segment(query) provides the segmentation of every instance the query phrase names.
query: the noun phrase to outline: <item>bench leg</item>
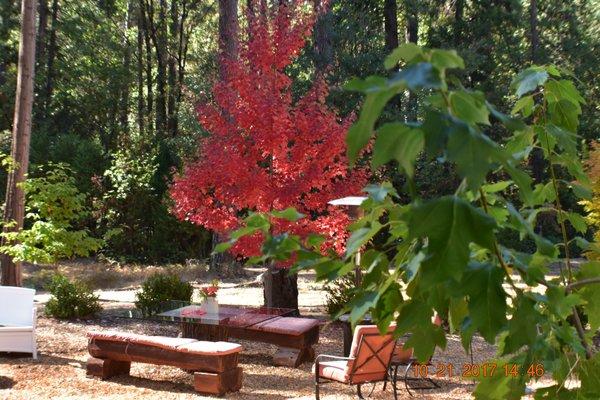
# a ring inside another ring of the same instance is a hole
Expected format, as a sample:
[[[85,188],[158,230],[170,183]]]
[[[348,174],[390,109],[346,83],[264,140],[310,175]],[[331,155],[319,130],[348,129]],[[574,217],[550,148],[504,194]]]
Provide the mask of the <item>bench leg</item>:
[[[279,366],[283,366],[295,368],[299,366],[303,363],[309,361],[313,361],[315,356],[314,348],[310,347],[299,349],[280,347],[277,351],[273,357],[273,361],[274,365]]]
[[[230,370],[220,373],[196,372],[194,374],[194,387],[197,392],[221,396],[228,392],[233,392],[241,390],[242,384],[243,376],[241,367],[237,367]]]
[[[130,367],[131,363],[123,361],[117,361],[109,359],[102,359],[91,357],[89,357],[87,362],[86,371],[87,376],[94,376],[99,377],[103,380],[117,375],[129,375],[130,371]]]

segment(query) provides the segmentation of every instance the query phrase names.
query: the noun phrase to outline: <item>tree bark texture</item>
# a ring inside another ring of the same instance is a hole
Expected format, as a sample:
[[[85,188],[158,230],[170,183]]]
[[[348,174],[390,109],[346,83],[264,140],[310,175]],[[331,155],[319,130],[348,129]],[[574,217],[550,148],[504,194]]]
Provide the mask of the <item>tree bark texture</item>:
[[[322,0],[314,0],[313,5],[318,14],[314,29],[314,61],[317,72],[323,72],[330,66],[333,61],[333,50],[329,28],[331,24],[332,15],[328,4]]]
[[[46,80],[44,95],[44,110],[47,118],[52,97],[53,92],[54,64],[57,52],[57,29],[59,9],[59,4],[58,0],[53,0],[52,4],[51,25],[49,33],[49,40],[47,50]]]
[[[398,18],[397,11],[398,9],[396,0],[385,0],[384,5],[384,18],[385,40],[385,46],[387,51],[390,52],[398,47],[399,43],[398,34]]]
[[[238,49],[238,32],[239,28],[238,15],[238,0],[219,0],[219,44],[222,57],[232,60],[237,59]],[[221,63],[221,77],[226,73]]]
[[[24,217],[24,203],[25,199],[24,192],[21,186],[27,172],[29,161],[29,150],[32,116],[33,91],[35,62],[35,48],[36,32],[35,21],[36,9],[35,0],[22,0],[22,8],[21,12],[22,18],[20,42],[15,109],[12,137],[11,157],[17,164],[15,168],[11,170],[8,176],[4,215],[5,231],[22,229]],[[21,286],[22,282],[21,265],[12,261],[11,257],[5,254],[1,254],[0,259],[2,275],[1,280],[2,285]],[[13,226],[6,225],[15,221]],[[7,244],[3,237],[2,244]]]
[[[274,265],[270,265],[263,275],[263,290],[264,304],[266,307],[287,308],[298,310],[298,289],[297,274],[290,274],[288,269],[275,267]]]
[[[538,19],[537,0],[530,0],[529,16],[530,28],[530,39],[531,59],[533,63],[538,63],[539,44]]]
[[[405,16],[406,20],[406,31],[405,36],[406,42],[418,43],[418,11],[414,0],[405,0],[405,8],[406,12]],[[406,115],[408,120],[412,121],[416,119],[418,112],[418,107],[417,96],[411,92],[408,97]]]

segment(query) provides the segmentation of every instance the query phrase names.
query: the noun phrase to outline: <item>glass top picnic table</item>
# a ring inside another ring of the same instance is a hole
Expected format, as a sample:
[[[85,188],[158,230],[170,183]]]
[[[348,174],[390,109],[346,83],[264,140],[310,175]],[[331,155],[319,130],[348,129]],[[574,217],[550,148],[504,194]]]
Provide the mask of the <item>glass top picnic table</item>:
[[[126,310],[123,316],[130,318],[136,318],[166,322],[185,323],[207,325],[219,325],[225,327],[230,327],[245,328],[277,317],[286,316],[294,316],[296,312],[294,309],[229,305],[219,305],[216,312],[207,311],[203,305],[199,304],[181,301],[170,301],[163,302],[149,310],[142,310],[138,308]]]

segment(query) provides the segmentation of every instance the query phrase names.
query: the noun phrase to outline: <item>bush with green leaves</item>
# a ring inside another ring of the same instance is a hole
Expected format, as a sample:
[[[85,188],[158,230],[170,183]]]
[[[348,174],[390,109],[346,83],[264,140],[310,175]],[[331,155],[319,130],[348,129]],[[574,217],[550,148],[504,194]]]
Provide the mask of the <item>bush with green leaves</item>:
[[[142,285],[141,291],[136,296],[136,300],[135,305],[144,315],[148,315],[160,311],[161,307],[165,302],[176,301],[190,302],[193,294],[193,286],[188,282],[182,281],[177,275],[173,274],[156,273],[148,278]]]
[[[56,273],[52,279],[48,288],[52,296],[46,305],[45,309],[45,313],[50,316],[61,319],[78,318],[88,318],[93,316],[99,312],[102,308],[98,300],[98,296],[94,295],[92,290],[84,284],[76,281],[72,282],[66,276]]]
[[[10,255],[16,261],[25,261],[33,263],[53,263],[61,259],[67,259],[78,256],[86,257],[100,249],[105,242],[101,239],[92,237],[88,229],[78,224],[90,214],[86,205],[86,195],[77,189],[72,170],[65,164],[55,164],[51,163],[39,169],[39,177],[27,179],[24,184],[24,189],[26,196],[26,221],[25,228],[19,231],[2,232],[8,244],[1,247],[0,251]]]
[[[328,314],[332,315],[336,315],[341,311],[345,310],[345,306],[351,301],[354,295],[354,289],[356,286],[354,274],[349,274],[327,283],[323,288],[326,294],[325,307]]]
[[[597,252],[584,237],[587,227],[583,216],[566,210],[561,202],[564,194],[590,199],[589,181],[579,160],[577,128],[583,102],[569,73],[554,66],[532,66],[519,73],[512,82],[514,106],[509,115],[499,111],[481,92],[464,88],[458,77],[465,64],[455,51],[422,48],[410,43],[400,46],[384,61],[392,76],[375,76],[351,81],[346,88],[366,96],[359,117],[347,134],[349,159],[355,162],[368,143],[373,143],[370,160],[374,169],[393,162],[406,177],[407,204],[398,203],[399,193],[388,183],[366,187],[369,197],[362,205],[364,216],[353,225],[344,256],[323,255],[320,250],[323,240],[314,236],[304,240],[287,233],[271,234],[270,214],[251,214],[243,228],[232,235],[234,239],[261,231],[264,238],[261,257],[252,258],[253,263],[294,257],[297,269],[314,269],[318,280],[331,282],[352,272],[356,253],[384,228],[390,235],[383,249],[366,248],[360,259],[364,279],[345,308],[354,324],[369,311],[382,331],[395,321],[395,335],[414,333],[406,343],[421,363],[429,359],[437,347],[446,348],[447,333],[430,321],[435,312],[449,322],[450,332],[459,335],[467,353],[476,334],[497,347],[497,355],[488,361],[496,366],[494,375],[481,377],[473,393],[476,399],[519,399],[525,395],[527,385],[539,378],[540,370],[529,367],[541,364],[554,383],[535,389],[535,399],[600,399],[600,354],[591,342],[600,327],[600,262],[589,261],[574,269],[569,248],[573,244],[586,251]],[[423,153],[429,158],[453,165],[460,179],[452,194],[422,200],[415,189],[414,174],[416,158]],[[396,96],[404,96],[407,91],[425,98],[418,120],[377,124],[385,105]],[[549,181],[535,183],[525,167],[533,149],[539,149],[545,160]],[[497,234],[507,229],[535,242],[535,252],[525,253],[499,242]],[[562,235],[555,244],[534,230],[539,215],[555,219]],[[495,132],[502,130],[504,139],[496,142],[488,134],[493,123]],[[548,273],[552,263],[560,264],[559,277]],[[515,365],[517,376],[502,371]]]
[[[114,153],[111,165],[105,172],[100,182],[103,195],[95,201],[95,214],[100,229],[110,233],[105,250],[106,255],[123,261],[150,262],[163,261],[180,262],[190,258],[205,258],[210,254],[211,236],[207,230],[185,221],[180,221],[170,214],[168,201],[165,197],[164,188],[167,178],[160,172],[159,157],[145,148],[137,151],[127,150]]]

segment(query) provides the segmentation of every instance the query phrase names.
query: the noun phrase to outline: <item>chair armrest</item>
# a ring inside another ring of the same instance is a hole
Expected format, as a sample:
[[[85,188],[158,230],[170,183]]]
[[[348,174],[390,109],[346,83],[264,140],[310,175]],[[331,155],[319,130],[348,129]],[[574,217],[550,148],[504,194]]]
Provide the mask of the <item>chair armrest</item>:
[[[348,361],[354,360],[354,358],[350,357],[332,356],[334,355],[320,354],[322,355],[318,355],[315,359],[315,363],[317,363],[317,364],[323,359],[339,360]]]
[[[37,322],[37,309],[35,305],[34,304],[32,311],[32,327],[35,332],[35,330]]]

